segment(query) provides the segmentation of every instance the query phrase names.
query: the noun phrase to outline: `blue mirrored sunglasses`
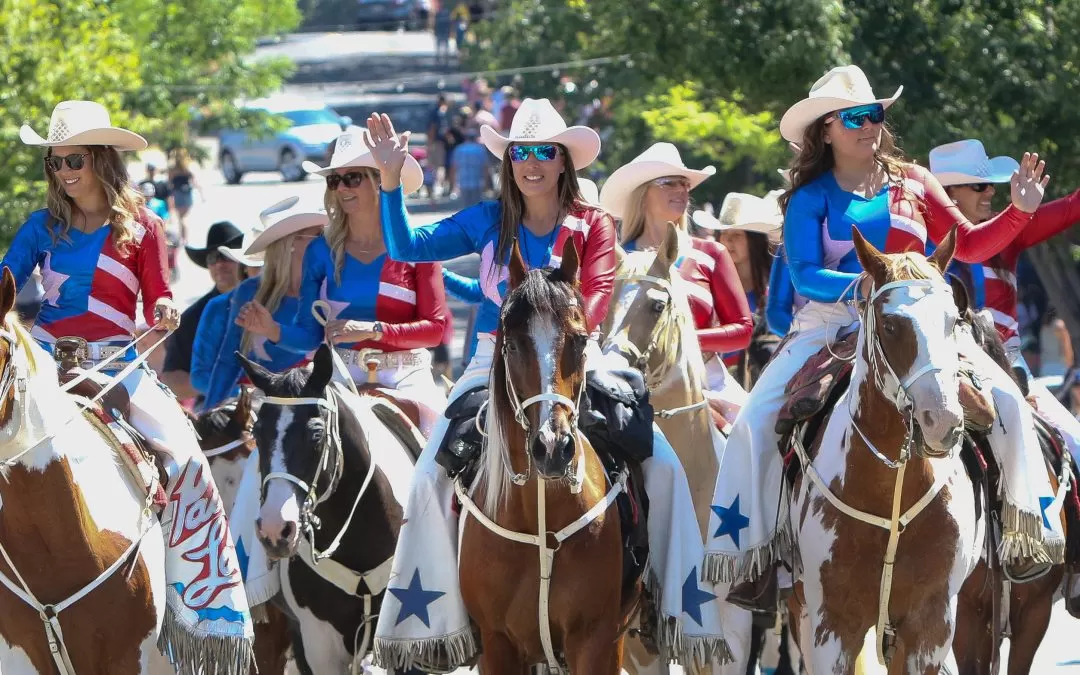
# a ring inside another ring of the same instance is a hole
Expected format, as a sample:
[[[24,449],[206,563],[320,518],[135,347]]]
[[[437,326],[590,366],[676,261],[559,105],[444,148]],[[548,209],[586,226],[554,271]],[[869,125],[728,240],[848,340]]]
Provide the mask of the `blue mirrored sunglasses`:
[[[527,160],[530,154],[536,157],[539,161],[549,161],[554,160],[558,153],[557,147],[552,144],[545,144],[541,145],[514,145],[510,147],[509,152],[511,161],[516,162],[523,162]]]
[[[839,111],[835,114],[841,121],[844,127],[848,129],[859,129],[868,121],[874,124],[880,124],[884,122],[885,116],[885,111],[884,106],[880,103],[874,103],[865,105],[857,106]]]

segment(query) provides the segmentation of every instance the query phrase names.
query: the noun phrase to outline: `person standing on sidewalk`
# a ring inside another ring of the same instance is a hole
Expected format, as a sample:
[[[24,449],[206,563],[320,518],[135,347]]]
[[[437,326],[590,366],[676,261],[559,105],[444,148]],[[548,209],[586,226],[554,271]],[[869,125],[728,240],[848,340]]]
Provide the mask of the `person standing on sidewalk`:
[[[475,125],[469,125],[464,132],[465,142],[455,148],[451,160],[452,175],[463,208],[480,202],[491,184],[490,155],[486,148],[478,142],[479,130]]]

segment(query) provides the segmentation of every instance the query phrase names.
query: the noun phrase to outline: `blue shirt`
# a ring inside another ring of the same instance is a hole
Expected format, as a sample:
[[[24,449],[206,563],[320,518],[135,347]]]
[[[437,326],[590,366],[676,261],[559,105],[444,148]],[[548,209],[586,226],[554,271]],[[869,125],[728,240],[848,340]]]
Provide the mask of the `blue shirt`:
[[[467,277],[443,268],[443,278],[446,289],[451,295],[468,304],[479,305],[483,302],[484,298],[479,279]],[[465,362],[471,360],[477,345],[478,338],[475,332],[468,337],[465,352]]]
[[[795,312],[805,304],[806,299],[796,293],[785,257],[782,251],[774,257],[770,272],[769,287],[765,312],[768,327],[771,332],[782,337],[788,333]]]

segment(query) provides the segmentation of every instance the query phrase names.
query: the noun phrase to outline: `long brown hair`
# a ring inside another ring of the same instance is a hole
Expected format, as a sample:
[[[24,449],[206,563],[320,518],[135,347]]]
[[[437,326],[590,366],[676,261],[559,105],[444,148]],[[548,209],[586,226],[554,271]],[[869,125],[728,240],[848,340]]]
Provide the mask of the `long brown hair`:
[[[515,181],[510,155],[510,144],[504,152],[500,169],[500,188],[501,224],[495,254],[496,267],[505,264],[509,257],[518,229],[525,215],[525,205],[524,198]],[[560,206],[559,223],[582,199],[575,168],[570,154],[562,144],[555,144],[564,159],[564,170],[558,179],[558,195]]]
[[[744,289],[754,293],[759,304],[759,310],[764,311],[764,305],[763,301],[766,296],[774,253],[773,247],[769,240],[768,235],[760,232],[744,231],[747,245],[747,255],[751,271],[751,289]]]
[[[121,255],[128,255],[135,240],[135,233],[132,225],[139,217],[145,202],[144,197],[133,188],[125,162],[119,152],[112,146],[90,145],[88,149],[90,157],[90,168],[105,192],[111,211],[108,222],[116,248]],[[61,226],[57,229],[50,227],[54,245],[59,240],[67,240],[72,221],[74,202],[68,195],[54,172],[46,170],[47,192],[47,207],[52,220]],[[46,152],[46,158],[52,154],[51,149]]]

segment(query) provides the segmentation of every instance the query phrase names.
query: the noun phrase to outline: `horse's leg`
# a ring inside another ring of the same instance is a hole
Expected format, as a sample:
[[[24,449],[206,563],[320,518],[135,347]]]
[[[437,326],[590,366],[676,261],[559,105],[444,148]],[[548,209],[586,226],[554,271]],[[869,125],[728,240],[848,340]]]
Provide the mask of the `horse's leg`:
[[[948,604],[939,611],[929,609],[904,621],[897,629],[897,649],[889,670],[890,674],[915,675],[935,675],[940,672],[949,654],[957,620],[957,597],[949,598]]]
[[[479,656],[479,675],[529,675],[530,671],[512,642],[508,637],[500,633],[481,631],[481,642],[483,648]]]
[[[1010,617],[1011,632],[1008,671],[1009,675],[1020,675],[1030,672],[1035,655],[1044,637],[1050,622],[1055,593],[1061,582],[1063,568],[1057,567],[1043,578],[1026,584],[1013,585],[1013,595]]]
[[[600,630],[580,631],[564,636],[565,652],[571,675],[617,675],[621,673],[622,661],[623,639],[612,630]]]
[[[993,578],[985,561],[981,561],[964,583],[959,594],[956,628],[952,651],[958,668],[958,675],[980,675],[988,672],[995,652],[995,611],[1001,591],[1000,584]]]

